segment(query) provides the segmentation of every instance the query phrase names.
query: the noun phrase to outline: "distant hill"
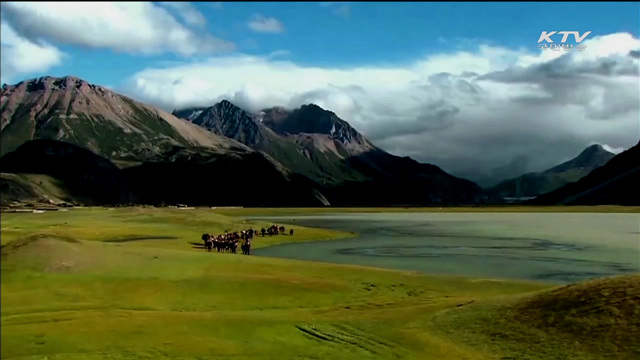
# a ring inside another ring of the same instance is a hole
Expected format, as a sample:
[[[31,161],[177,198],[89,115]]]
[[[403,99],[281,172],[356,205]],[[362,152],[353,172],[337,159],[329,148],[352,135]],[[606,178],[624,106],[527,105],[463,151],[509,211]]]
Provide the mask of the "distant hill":
[[[557,189],[569,183],[577,181],[592,171],[608,162],[615,155],[605,150],[601,145],[592,145],[583,150],[577,157],[554,167],[539,173],[528,173],[516,178],[503,181],[497,185],[488,189],[489,192],[499,198],[531,198]]]
[[[49,194],[40,187],[42,179],[33,175],[45,175],[45,181],[54,186],[57,200],[73,203],[79,203],[93,205],[134,203],[136,199],[130,186],[122,171],[109,161],[88,150],[75,145],[55,140],[37,139],[25,143],[16,150],[0,158],[0,168],[3,173],[0,194],[4,200],[21,200],[25,199],[38,201],[44,196],[50,198]]]
[[[239,153],[221,153],[206,148],[188,149],[177,147],[163,154],[163,160],[146,161],[139,164],[121,169],[108,160],[78,146],[56,140],[38,139],[29,141],[0,159],[2,174],[0,181],[0,195],[5,206],[12,201],[42,202],[47,201],[97,205],[149,204],[155,205],[183,203],[199,206],[214,204],[224,206],[322,206],[327,204],[326,200],[308,184],[292,180],[274,166],[272,162],[257,152]],[[257,181],[255,174],[260,175]]]
[[[568,184],[554,191],[542,195],[528,202],[529,204],[548,205],[558,204],[567,205],[598,205],[602,204],[613,205],[640,205],[640,191],[637,190],[640,183],[640,142],[633,147],[615,156],[604,165],[594,170],[586,176],[576,182]]]
[[[212,152],[205,149],[191,149],[178,148],[165,154],[162,160],[142,163],[141,165],[127,168],[123,171],[142,202],[155,204],[162,203],[171,204],[180,203],[198,206],[313,206],[317,207],[330,205],[323,195],[314,188],[315,184],[281,169],[261,153],[255,152],[241,154]]]

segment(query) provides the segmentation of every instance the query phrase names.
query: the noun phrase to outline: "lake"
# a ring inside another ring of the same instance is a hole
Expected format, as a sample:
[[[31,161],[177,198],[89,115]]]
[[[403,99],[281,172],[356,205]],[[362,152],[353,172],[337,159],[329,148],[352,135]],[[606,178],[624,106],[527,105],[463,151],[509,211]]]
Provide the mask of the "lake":
[[[268,223],[280,223],[342,230],[358,233],[358,237],[341,240],[286,244],[255,250],[255,255],[419,271],[425,273],[466,275],[482,277],[522,279],[551,282],[565,283],[603,276],[640,272],[640,214],[584,213],[426,213],[386,213],[338,214],[292,217],[258,217]]]

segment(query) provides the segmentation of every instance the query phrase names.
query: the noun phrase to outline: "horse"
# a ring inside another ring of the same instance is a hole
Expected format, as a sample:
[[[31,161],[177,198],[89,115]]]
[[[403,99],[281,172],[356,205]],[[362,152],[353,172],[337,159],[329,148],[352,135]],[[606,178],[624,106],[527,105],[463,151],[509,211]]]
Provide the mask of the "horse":
[[[285,228],[284,226],[280,226],[279,231],[283,233],[284,235],[285,233]]]
[[[233,254],[237,254],[238,243],[237,240],[236,240],[232,242],[230,246],[231,246],[231,253]]]
[[[224,246],[223,240],[220,236],[215,243],[216,244],[214,244],[218,253],[219,253],[223,250]]]
[[[246,240],[241,246],[241,248],[243,255],[250,255],[250,253],[251,245],[250,240]]]
[[[237,254],[238,243],[240,239],[244,240],[241,246],[243,254],[250,255],[250,248],[251,246],[250,241],[253,237],[253,235],[259,233],[255,230],[251,229],[231,232],[227,230],[222,234],[216,236],[207,233],[202,235],[202,239],[204,242],[205,250],[210,253],[214,248],[218,253],[223,252],[230,252],[233,254]],[[277,229],[276,225],[266,228],[262,228],[263,237],[266,231],[271,235],[275,232],[277,233]]]

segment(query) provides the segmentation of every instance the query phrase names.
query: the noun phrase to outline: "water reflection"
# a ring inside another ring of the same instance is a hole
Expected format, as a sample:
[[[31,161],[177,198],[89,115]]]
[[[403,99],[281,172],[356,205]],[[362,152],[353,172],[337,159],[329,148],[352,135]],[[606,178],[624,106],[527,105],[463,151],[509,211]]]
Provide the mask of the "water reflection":
[[[361,234],[357,238],[322,242],[287,244],[256,250],[257,255],[421,271],[429,273],[441,273],[503,278],[512,278],[560,282],[571,282],[600,276],[615,275],[639,271],[640,238],[634,233],[640,224],[640,218],[635,214],[573,214],[423,213],[378,214],[352,214],[299,217],[279,217],[261,218],[269,221],[351,231]]]

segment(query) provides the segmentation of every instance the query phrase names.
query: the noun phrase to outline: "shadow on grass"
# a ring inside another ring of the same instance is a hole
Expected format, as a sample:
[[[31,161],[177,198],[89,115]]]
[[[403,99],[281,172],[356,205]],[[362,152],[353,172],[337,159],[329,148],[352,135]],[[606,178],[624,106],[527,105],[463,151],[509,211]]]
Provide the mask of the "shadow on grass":
[[[150,236],[136,236],[121,238],[112,239],[104,240],[104,242],[113,243],[128,242],[132,241],[149,240],[174,240],[179,238],[175,236],[174,236],[152,235]]]

